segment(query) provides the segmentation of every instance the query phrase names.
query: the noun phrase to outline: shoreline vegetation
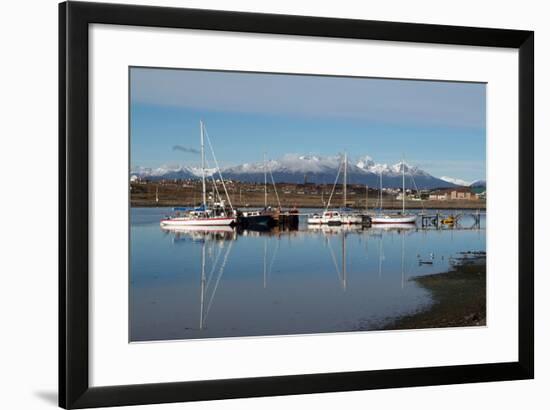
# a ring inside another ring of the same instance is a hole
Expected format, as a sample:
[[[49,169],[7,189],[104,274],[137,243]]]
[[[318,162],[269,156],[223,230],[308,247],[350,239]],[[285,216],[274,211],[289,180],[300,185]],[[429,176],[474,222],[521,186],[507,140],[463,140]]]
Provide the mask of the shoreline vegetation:
[[[483,263],[473,264],[462,264],[454,267],[447,272],[415,277],[409,280],[416,282],[421,287],[429,291],[433,299],[433,303],[425,309],[399,318],[384,327],[383,330],[394,330],[457,327],[486,326],[486,263],[483,257]]]
[[[130,183],[130,207],[173,207],[196,206],[200,204],[201,192],[199,186],[173,183]],[[326,185],[304,184],[277,186],[280,204],[284,208],[324,208],[328,202],[332,188]],[[265,193],[263,184],[240,184],[228,187],[231,201],[235,208],[263,208],[265,204]],[[407,209],[460,209],[485,210],[487,202],[483,199],[419,200],[407,199],[405,205]],[[369,211],[379,207],[379,190],[369,188],[368,196],[364,186],[349,185],[347,192],[347,207],[364,210],[367,204]],[[383,192],[383,209],[402,209],[402,200],[394,193]],[[337,186],[331,201],[331,207],[343,207],[343,195],[342,188]],[[278,205],[277,197],[272,187],[268,187],[267,204],[274,207]]]

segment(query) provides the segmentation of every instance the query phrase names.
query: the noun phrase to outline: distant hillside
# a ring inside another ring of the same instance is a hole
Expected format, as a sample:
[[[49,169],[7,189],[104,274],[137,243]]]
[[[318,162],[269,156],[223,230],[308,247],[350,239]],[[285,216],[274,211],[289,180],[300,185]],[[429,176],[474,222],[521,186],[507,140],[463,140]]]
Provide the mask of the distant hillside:
[[[472,188],[486,188],[486,181],[484,180],[477,180],[473,182],[469,185]]]

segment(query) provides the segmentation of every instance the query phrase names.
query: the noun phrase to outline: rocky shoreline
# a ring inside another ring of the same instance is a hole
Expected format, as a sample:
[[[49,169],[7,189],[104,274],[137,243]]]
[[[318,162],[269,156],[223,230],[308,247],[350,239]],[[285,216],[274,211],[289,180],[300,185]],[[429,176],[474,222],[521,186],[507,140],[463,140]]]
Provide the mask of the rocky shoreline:
[[[431,293],[433,302],[428,308],[399,318],[385,326],[384,330],[438,328],[455,327],[486,326],[486,265],[484,256],[482,262],[461,264],[454,267],[451,271],[412,278],[418,285]]]

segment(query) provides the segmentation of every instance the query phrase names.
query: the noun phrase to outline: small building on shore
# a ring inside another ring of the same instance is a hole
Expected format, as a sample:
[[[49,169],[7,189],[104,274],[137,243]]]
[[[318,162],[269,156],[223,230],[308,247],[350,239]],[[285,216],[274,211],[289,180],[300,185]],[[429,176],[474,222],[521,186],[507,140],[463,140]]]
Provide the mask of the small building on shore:
[[[428,199],[432,201],[435,200],[439,201],[456,200],[476,200],[480,198],[474,194],[469,187],[461,187],[459,188],[455,188],[441,189],[435,190],[430,192]]]

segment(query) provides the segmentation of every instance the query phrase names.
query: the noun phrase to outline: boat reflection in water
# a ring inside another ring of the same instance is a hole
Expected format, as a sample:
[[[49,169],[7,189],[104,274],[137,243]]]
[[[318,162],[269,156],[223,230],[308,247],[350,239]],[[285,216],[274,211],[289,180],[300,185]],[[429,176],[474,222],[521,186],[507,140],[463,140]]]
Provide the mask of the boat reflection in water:
[[[419,228],[415,224],[409,223],[394,223],[392,224],[373,224],[371,228],[374,231],[385,231],[387,232],[392,231],[397,232],[406,231],[418,231]]]
[[[175,242],[191,239],[202,243],[201,255],[200,290],[199,330],[206,329],[206,321],[211,310],[232,249],[232,241],[237,240],[239,236],[263,240],[262,265],[263,288],[266,289],[280,248],[280,239],[276,242],[275,246],[271,246],[269,238],[274,237],[280,238],[286,235],[295,235],[322,234],[341,290],[346,291],[348,286],[348,251],[347,247],[348,235],[352,233],[360,234],[368,231],[360,225],[342,225],[338,226],[324,225],[308,225],[307,230],[300,232],[296,229],[285,229],[258,227],[254,229],[240,229],[229,227],[164,227],[163,229],[173,234]],[[404,256],[406,231],[415,229],[415,225],[407,224],[395,224],[369,230],[375,237],[377,231],[390,231],[397,232],[401,238],[401,287],[404,288],[405,278]],[[382,262],[383,258],[382,245],[383,241],[379,239],[379,276],[382,272]],[[228,241],[229,245],[224,246],[223,241]]]
[[[317,227],[318,230],[328,235],[332,234],[341,236],[342,251],[341,262],[342,260],[341,269],[338,268],[332,247],[327,236],[327,243],[337,272],[340,276],[345,290],[347,282],[346,279],[347,266],[346,257],[346,242],[348,234],[353,232],[358,233],[363,232],[372,237],[378,237],[378,275],[382,275],[383,262],[385,258],[383,251],[383,237],[379,232],[393,232],[399,235],[401,243],[401,253],[400,257],[401,265],[401,287],[404,288],[405,284],[405,238],[408,231],[416,231],[417,227],[413,224],[405,223],[406,224],[375,225],[367,230],[358,225],[327,226]],[[314,230],[317,228],[309,228]]]
[[[184,241],[189,239],[193,240],[202,241],[207,239],[218,240],[234,240],[237,236],[237,232],[233,227],[227,226],[162,226],[161,229],[165,232],[173,235],[173,242]]]
[[[414,224],[377,225],[367,229],[359,225],[322,226],[300,224],[299,229],[244,229],[228,227],[175,227],[159,230],[157,214],[162,210],[140,210],[131,223],[130,320],[130,341],[143,341],[341,332],[380,329],[397,318],[425,308],[432,303],[431,294],[409,277],[449,271],[452,257],[464,251],[485,251],[485,235],[473,230],[429,230],[418,228]]]

